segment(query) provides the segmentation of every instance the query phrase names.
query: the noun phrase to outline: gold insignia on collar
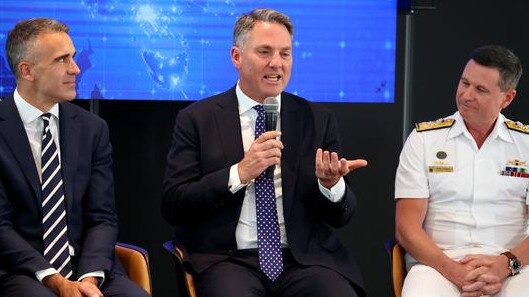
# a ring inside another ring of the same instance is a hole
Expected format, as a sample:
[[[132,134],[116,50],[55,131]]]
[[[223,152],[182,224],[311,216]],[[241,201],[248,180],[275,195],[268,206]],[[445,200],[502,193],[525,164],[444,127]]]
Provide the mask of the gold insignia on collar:
[[[509,120],[505,120],[505,122],[504,122],[508,129],[513,130],[527,134],[529,134],[529,125],[524,125],[523,123],[516,121],[518,122],[516,122]]]
[[[418,132],[422,132],[426,131],[439,129],[451,127],[455,122],[455,119],[449,118],[447,119],[438,119],[440,120],[426,122],[416,123],[416,131]]]

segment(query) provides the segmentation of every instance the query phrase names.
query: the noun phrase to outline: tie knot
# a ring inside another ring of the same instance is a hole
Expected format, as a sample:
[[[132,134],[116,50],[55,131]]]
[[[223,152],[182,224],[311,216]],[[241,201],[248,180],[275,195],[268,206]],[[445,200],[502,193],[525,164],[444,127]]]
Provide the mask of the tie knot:
[[[264,114],[264,109],[263,105],[257,105],[253,107],[258,113],[259,115]]]
[[[41,115],[42,118],[44,123],[44,127],[47,127],[49,124],[51,116],[51,113],[45,113]]]

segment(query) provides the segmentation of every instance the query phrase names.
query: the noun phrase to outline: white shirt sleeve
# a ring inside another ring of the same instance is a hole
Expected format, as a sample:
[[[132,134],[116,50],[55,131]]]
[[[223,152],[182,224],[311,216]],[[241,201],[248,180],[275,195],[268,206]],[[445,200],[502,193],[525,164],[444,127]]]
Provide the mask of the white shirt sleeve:
[[[38,281],[42,283],[42,281],[45,277],[58,273],[58,271],[54,268],[50,268],[48,269],[47,269],[35,272],[36,277]],[[102,271],[97,271],[89,273],[88,273],[78,278],[78,282],[87,277],[94,277],[102,279],[99,283],[99,287],[103,283],[105,279],[104,272]]]
[[[93,272],[87,273],[78,278],[78,281],[80,281],[85,278],[90,277],[94,277],[100,279],[99,284],[98,282],[98,287],[101,287],[105,280],[105,276],[103,271],[97,271]]]
[[[235,164],[230,167],[230,171],[228,183],[228,188],[231,193],[234,194],[247,185],[248,184],[241,183],[240,178],[238,172],[238,164],[239,163]]]
[[[395,180],[395,198],[425,198],[429,197],[428,177],[426,171],[424,142],[423,135],[413,130],[406,142],[400,155],[400,158]]]
[[[38,280],[38,281],[42,283],[42,280],[46,277],[54,274],[59,272],[54,268],[50,268],[48,269],[37,271],[36,270],[35,275]]]
[[[345,193],[345,188],[346,188],[344,179],[345,178],[341,177],[338,183],[329,189],[328,189],[321,185],[321,184],[318,178],[318,185],[321,193],[332,202],[337,202],[341,201]]]

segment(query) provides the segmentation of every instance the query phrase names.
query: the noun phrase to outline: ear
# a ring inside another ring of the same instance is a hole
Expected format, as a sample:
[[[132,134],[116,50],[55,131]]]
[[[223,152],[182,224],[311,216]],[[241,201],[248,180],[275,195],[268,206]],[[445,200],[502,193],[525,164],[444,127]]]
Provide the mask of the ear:
[[[510,89],[505,92],[505,93],[501,107],[503,109],[504,109],[509,106],[514,99],[516,94],[516,90],[514,89]]]
[[[23,79],[30,81],[33,81],[34,79],[32,68],[32,64],[26,61],[21,61],[18,65],[18,70],[20,78]]]
[[[237,46],[232,46],[230,54],[232,62],[234,65],[236,69],[240,69],[241,61],[242,58],[241,53],[241,49]]]

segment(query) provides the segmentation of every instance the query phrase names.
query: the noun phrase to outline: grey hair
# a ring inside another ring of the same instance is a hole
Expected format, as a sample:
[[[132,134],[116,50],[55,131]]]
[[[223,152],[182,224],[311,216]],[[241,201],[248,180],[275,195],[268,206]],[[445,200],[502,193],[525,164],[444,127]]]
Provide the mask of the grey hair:
[[[247,13],[243,14],[238,18],[234,27],[233,34],[233,45],[243,48],[245,44],[248,34],[252,29],[256,23],[260,21],[270,23],[276,23],[282,25],[286,28],[292,38],[293,34],[293,25],[289,17],[282,13],[275,10],[269,9],[261,9],[255,9]]]
[[[18,68],[19,63],[23,60],[26,59],[33,61],[35,59],[34,54],[36,40],[38,35],[45,32],[61,32],[68,33],[70,28],[66,25],[56,20],[48,18],[31,18],[33,19],[24,20],[17,23],[13,29],[9,31],[6,42],[6,51],[8,63],[14,75],[18,79],[20,75]]]

